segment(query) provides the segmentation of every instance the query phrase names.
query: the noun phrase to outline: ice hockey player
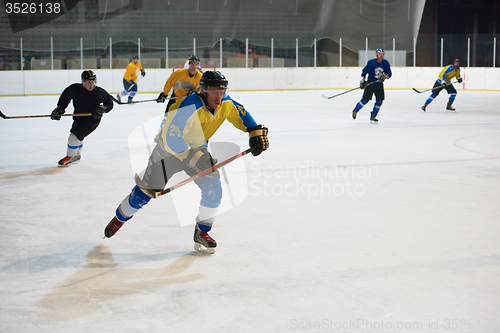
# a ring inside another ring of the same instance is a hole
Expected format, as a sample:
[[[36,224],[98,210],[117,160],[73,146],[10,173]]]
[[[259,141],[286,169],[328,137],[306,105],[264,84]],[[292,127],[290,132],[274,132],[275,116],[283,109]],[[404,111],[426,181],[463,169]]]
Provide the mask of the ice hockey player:
[[[216,162],[207,150],[208,141],[214,134],[226,119],[238,129],[249,134],[249,144],[252,149],[252,153],[255,157],[268,148],[269,144],[267,136],[268,130],[265,126],[257,124],[249,113],[243,106],[232,99],[227,94],[228,82],[221,72],[211,71],[205,71],[201,80],[201,92],[190,95],[174,104],[166,115],[156,139],[156,145],[151,154],[142,179],[136,179],[136,185],[128,196],[124,199],[116,210],[116,214],[105,228],[105,237],[111,237],[121,228],[123,224],[131,219],[135,213],[150,201],[151,197],[146,194],[147,190],[161,191],[165,186],[169,178],[177,172],[184,171],[191,177],[213,166]],[[194,234],[195,250],[208,253],[215,253],[216,241],[207,234],[211,230],[222,196],[222,190],[219,172],[216,170],[194,181],[201,190],[201,199]]]
[[[122,98],[126,97],[128,94],[128,103],[131,103],[138,90],[137,83],[139,77],[139,72],[143,78],[146,74],[144,68],[143,68],[138,56],[134,54],[132,62],[127,65],[125,73],[123,78],[123,82],[124,90],[117,95],[117,100],[121,102]]]
[[[447,105],[446,110],[453,111],[456,110],[452,106],[457,94],[457,92],[451,83],[452,78],[457,78],[458,83],[462,83],[462,79],[460,75],[460,69],[459,67],[460,63],[459,59],[454,59],[453,64],[444,67],[439,74],[438,78],[435,82],[430,96],[425,103],[421,108],[425,112],[427,107],[438,95],[442,89],[446,89],[446,90],[450,96]]]
[[[375,123],[379,121],[376,117],[385,98],[384,87],[383,82],[392,76],[390,65],[388,61],[384,59],[384,51],[381,47],[376,50],[376,58],[368,61],[362,72],[360,84],[360,88],[365,90],[364,91],[362,98],[355,107],[352,113],[353,119],[356,119],[357,114],[363,106],[365,106],[372,98],[373,94],[375,94],[376,101],[370,116],[370,120]],[[365,79],[368,73],[368,80]]]
[[[173,90],[166,108],[165,113],[169,112],[169,109],[176,101],[175,97],[183,97],[196,92],[199,92],[200,88],[200,80],[203,74],[198,69],[200,62],[199,58],[193,55],[191,55],[189,59],[189,68],[178,70],[172,73],[165,83],[163,91],[161,92],[156,101],[158,103],[164,103],[170,90]]]
[[[190,63],[191,63],[193,59],[198,59],[198,65],[197,70],[203,73],[202,69],[199,62],[199,58],[192,54],[186,61],[184,65],[184,69],[189,69],[190,67]]]
[[[74,113],[92,113],[92,116],[74,116],[67,145],[67,155],[58,162],[58,167],[66,166],[76,161],[80,160],[83,143],[84,138],[94,131],[99,125],[103,114],[109,112],[113,107],[113,103],[110,95],[103,88],[96,86],[97,79],[93,71],[89,70],[84,70],[81,75],[82,84],[75,83],[67,87],[60,96],[57,106],[51,113],[51,120],[60,120],[62,113],[63,115],[71,100],[73,101]]]

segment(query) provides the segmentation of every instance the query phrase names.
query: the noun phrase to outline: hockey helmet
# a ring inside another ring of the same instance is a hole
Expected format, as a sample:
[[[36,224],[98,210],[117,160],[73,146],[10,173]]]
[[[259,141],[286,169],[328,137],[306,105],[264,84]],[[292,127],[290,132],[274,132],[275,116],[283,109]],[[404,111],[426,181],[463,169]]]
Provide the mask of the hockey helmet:
[[[382,53],[383,56],[385,53],[383,49],[381,48],[377,48],[376,51],[377,56],[379,54],[377,53]]]
[[[209,87],[215,87],[220,88],[227,89],[228,85],[228,81],[222,73],[218,71],[208,71],[204,72],[202,77],[200,80],[200,84],[201,92],[203,93],[207,92]]]
[[[132,58],[133,60],[138,59],[139,59],[139,56],[138,55],[134,55]]]
[[[85,81],[90,80],[94,81],[96,84],[97,80],[95,73],[91,70],[86,70],[82,72],[81,76],[82,84]]]
[[[459,67],[460,61],[458,58],[455,58],[453,61],[453,66],[455,67]],[[457,64],[458,62],[458,65],[455,66],[455,64]]]
[[[192,56],[191,54],[189,58],[188,61],[189,59],[189,64],[193,63],[191,62],[196,62],[200,63],[200,59],[196,56],[192,54]]]

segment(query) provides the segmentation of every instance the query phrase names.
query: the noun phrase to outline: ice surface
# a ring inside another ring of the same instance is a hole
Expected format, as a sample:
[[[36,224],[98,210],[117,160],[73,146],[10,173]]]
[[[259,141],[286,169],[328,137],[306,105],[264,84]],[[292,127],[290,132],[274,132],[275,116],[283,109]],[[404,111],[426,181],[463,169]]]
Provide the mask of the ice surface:
[[[100,127],[85,140],[81,161],[67,168],[56,168],[57,161],[65,156],[67,139],[72,121],[68,116],[58,122],[45,118],[0,120],[0,281],[0,332],[290,332],[333,331],[356,332],[499,332],[500,328],[500,118],[499,92],[458,91],[454,113],[445,111],[447,96],[443,91],[424,113],[419,109],[428,96],[408,90],[388,90],[376,124],[368,122],[373,101],[364,107],[353,121],[350,113],[361,97],[360,90],[326,101],[320,94],[334,95],[342,91],[231,92],[232,97],[244,105],[257,121],[269,127],[270,148],[259,157],[247,156],[241,159],[239,179],[246,177],[244,198],[218,217],[211,234],[219,244],[213,257],[193,252],[193,226],[180,222],[180,205],[169,195],[153,200],[112,238],[103,240],[103,230],[117,207],[134,185],[130,137],[139,126],[163,114],[165,106],[153,102],[118,106],[104,117]],[[58,96],[0,98],[0,110],[7,115],[49,114],[56,104]],[[246,150],[248,137],[226,122],[212,141],[235,143]],[[147,94],[138,94],[135,100],[156,98]],[[199,193],[192,198],[197,206]]]

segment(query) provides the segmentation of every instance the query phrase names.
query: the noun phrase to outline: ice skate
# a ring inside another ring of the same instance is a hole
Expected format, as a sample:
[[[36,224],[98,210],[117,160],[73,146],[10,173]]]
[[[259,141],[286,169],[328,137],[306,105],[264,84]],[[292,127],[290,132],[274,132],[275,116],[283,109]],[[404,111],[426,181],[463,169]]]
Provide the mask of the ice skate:
[[[447,105],[446,110],[451,111],[455,111],[456,109],[452,107],[452,103],[450,102],[448,102]]]
[[[81,155],[77,155],[73,157],[67,156],[62,159],[58,161],[58,166],[60,167],[64,167],[69,165],[73,163],[74,162],[78,161],[81,159]]]
[[[205,232],[201,231],[198,227],[198,225],[196,225],[194,233],[193,239],[195,243],[194,245],[194,249],[199,252],[211,254],[214,254],[217,245],[216,241],[209,236],[207,232]]]
[[[123,226],[124,222],[119,221],[115,216],[109,223],[104,230],[105,238],[109,238],[111,237]]]
[[[355,119],[356,119],[357,113],[358,112],[353,110],[352,114],[352,118]]]
[[[426,112],[426,108],[428,104],[425,104],[421,107],[422,111]]]
[[[378,119],[374,117],[372,117],[371,116],[370,121],[374,123],[378,123]]]
[[[117,94],[117,99],[120,104],[121,102],[121,94],[119,94],[121,93]]]

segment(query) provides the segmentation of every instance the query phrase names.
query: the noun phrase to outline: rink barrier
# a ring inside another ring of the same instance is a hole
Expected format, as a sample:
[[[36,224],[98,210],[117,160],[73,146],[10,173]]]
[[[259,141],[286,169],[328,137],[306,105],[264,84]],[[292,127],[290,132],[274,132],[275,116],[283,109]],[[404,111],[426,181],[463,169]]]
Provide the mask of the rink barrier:
[[[357,85],[361,76],[362,67],[286,67],[284,68],[226,68],[218,69],[228,78],[230,91],[269,91],[302,90],[347,89]],[[53,95],[61,94],[68,85],[80,81],[81,70],[32,70],[28,71],[0,71],[0,78],[2,85],[0,96]],[[393,77],[384,83],[386,89],[427,89],[433,86],[441,67],[392,67]],[[456,89],[500,91],[500,68],[489,68],[475,67],[473,68],[462,68],[462,75],[464,83],[455,85]],[[163,69],[147,68],[147,75],[138,83],[139,93],[159,93],[172,72],[171,68]],[[97,84],[111,93],[115,94],[123,90],[122,80],[124,69],[93,69],[97,76]]]

